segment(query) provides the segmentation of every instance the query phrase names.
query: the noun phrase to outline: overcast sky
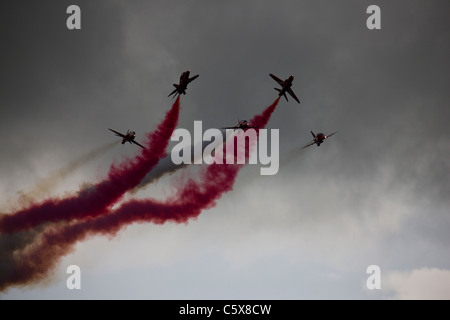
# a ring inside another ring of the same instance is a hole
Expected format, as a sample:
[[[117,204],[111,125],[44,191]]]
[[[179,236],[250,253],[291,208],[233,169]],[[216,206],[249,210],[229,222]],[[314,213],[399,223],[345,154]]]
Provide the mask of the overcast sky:
[[[280,130],[280,171],[274,176],[259,176],[259,165],[249,165],[240,172],[233,190],[217,201],[217,205],[187,224],[131,225],[112,239],[97,237],[78,244],[75,251],[63,259],[48,282],[31,287],[14,288],[0,295],[2,299],[343,299],[379,299],[450,298],[450,200],[450,133],[449,118],[450,78],[449,3],[445,1],[363,1],[359,0],[273,1],[96,1],[3,1],[0,5],[0,111],[0,212],[9,213],[25,193],[50,174],[96,149],[106,150],[71,173],[46,195],[55,196],[77,191],[81,185],[103,178],[111,164],[138,152],[136,145],[105,147],[117,138],[106,129],[135,130],[138,139],[155,128],[174,101],[167,97],[182,72],[188,69],[201,76],[189,85],[186,96],[182,96],[179,127],[193,131],[193,121],[202,120],[204,129],[234,125],[237,117],[248,120],[275,101],[277,84],[268,76],[270,72],[285,80],[292,73],[295,77],[292,87],[302,104],[281,99],[267,127]],[[171,195],[171,185],[180,173],[195,175],[193,168],[186,168],[147,187],[135,196],[162,198]],[[66,268],[73,263],[82,269],[82,290],[66,289]],[[81,30],[66,29],[67,8],[71,3],[81,7]],[[368,30],[366,8],[373,3],[381,8],[381,30]],[[381,290],[368,290],[366,267],[374,264],[381,268]],[[298,149],[312,139],[310,132],[338,133],[318,147]]]

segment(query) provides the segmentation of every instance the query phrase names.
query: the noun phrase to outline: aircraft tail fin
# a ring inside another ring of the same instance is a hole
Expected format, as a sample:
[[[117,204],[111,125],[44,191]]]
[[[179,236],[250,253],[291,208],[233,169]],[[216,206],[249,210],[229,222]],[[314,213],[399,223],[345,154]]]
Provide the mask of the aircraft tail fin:
[[[287,102],[288,100],[288,99],[285,92],[283,93],[282,94],[282,90],[278,88],[274,88],[274,89],[280,93],[278,94],[279,96],[283,95],[285,98]]]

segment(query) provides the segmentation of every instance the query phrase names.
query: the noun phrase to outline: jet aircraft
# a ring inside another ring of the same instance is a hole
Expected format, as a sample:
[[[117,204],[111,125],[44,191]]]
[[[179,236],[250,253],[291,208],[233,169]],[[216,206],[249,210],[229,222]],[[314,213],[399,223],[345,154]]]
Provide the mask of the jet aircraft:
[[[220,129],[243,129],[243,130],[252,128],[256,129],[259,127],[256,127],[250,126],[250,122],[246,120],[239,120],[239,118],[238,117],[238,122],[236,126],[230,127],[224,127]]]
[[[112,129],[108,128],[108,129],[116,134],[116,136],[119,136],[123,138],[121,143],[123,144],[126,142],[133,143],[145,149],[146,148],[134,140],[136,136],[136,133],[133,131],[127,130],[127,134],[123,134]]]
[[[176,88],[168,95],[169,98],[172,94],[174,98],[177,94],[182,94],[180,93],[186,94],[187,85],[192,81],[198,77],[200,75],[196,75],[190,78],[189,79],[190,71],[189,69],[181,74],[180,79],[178,84],[174,84],[172,85]]]
[[[301,148],[302,149],[310,146],[314,144],[317,144],[317,146],[320,146],[321,143],[323,143],[323,141],[336,133],[337,133],[337,131],[331,134],[327,135],[320,133],[316,134],[311,131],[312,136],[313,134],[314,139],[308,143],[308,144]]]
[[[299,100],[291,88],[294,77],[295,76],[291,75],[285,80],[284,81],[272,74],[269,75],[279,84],[283,87],[281,89],[277,88],[273,88],[279,92],[278,96],[284,96],[287,102],[288,100],[288,99],[286,95],[286,92],[290,94],[299,104],[300,102]]]

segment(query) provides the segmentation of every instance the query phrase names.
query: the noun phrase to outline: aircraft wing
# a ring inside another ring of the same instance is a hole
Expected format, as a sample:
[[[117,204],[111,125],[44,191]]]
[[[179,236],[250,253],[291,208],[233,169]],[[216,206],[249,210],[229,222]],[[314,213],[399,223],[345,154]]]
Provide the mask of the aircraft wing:
[[[137,142],[133,140],[130,140],[131,142],[139,146],[144,149],[146,148]]]
[[[302,149],[303,149],[312,145],[315,144],[315,141],[313,140],[306,145],[301,148]]]
[[[196,79],[199,75],[196,75],[188,79],[188,83]]]
[[[327,138],[335,134],[336,133],[338,133],[336,132],[338,131],[334,132],[331,134],[327,135]]]
[[[127,136],[123,134],[116,131],[112,129],[108,128],[109,130],[113,132],[117,135],[123,138],[124,138]]]
[[[247,127],[232,126],[234,127],[223,127],[220,129],[242,129],[244,130],[253,128],[254,129],[259,129],[259,127],[247,126],[249,127],[245,126]]]
[[[284,86],[285,82],[286,81],[284,81],[272,74],[269,75],[279,84],[279,85]]]
[[[300,103],[299,99],[297,97],[291,88],[290,88],[286,91],[299,103]]]

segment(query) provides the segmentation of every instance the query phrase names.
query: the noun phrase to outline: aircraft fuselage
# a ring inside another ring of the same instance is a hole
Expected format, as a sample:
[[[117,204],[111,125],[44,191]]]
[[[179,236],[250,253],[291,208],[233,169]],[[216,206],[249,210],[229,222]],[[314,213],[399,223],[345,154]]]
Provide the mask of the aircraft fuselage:
[[[326,135],[322,133],[318,133],[314,138],[315,142],[318,145],[316,146],[320,146],[321,142],[322,144],[323,142],[327,137]]]
[[[127,134],[123,139],[122,142],[123,145],[125,142],[133,143],[131,142],[135,139],[136,135],[134,132],[130,132],[128,133]]]
[[[293,75],[290,75],[288,79],[285,80],[285,84],[282,87],[279,93],[279,97],[280,96],[286,95],[284,94],[291,88],[294,77]]]

